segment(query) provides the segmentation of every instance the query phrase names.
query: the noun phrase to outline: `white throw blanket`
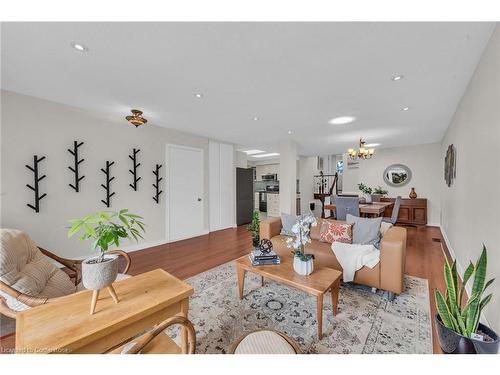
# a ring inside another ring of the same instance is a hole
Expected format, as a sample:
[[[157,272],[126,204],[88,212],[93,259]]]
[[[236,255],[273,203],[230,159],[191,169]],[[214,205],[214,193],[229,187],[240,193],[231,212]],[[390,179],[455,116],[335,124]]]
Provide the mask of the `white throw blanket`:
[[[378,264],[380,259],[380,251],[372,245],[349,244],[338,242],[333,242],[331,247],[335,255],[343,270],[343,282],[351,282],[354,278],[355,272],[365,266],[372,268]]]

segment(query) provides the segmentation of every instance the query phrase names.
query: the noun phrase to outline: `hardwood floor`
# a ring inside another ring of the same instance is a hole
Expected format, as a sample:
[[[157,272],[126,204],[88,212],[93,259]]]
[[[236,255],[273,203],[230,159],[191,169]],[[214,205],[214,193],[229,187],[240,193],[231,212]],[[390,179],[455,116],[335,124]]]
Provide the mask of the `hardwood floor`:
[[[245,227],[241,227],[214,232],[207,235],[173,243],[158,246],[130,253],[132,264],[129,273],[134,275],[158,268],[162,268],[181,279],[185,279],[229,261],[248,253],[251,242],[251,238]],[[442,241],[441,231],[436,227],[426,227],[418,228],[408,227],[407,251],[406,256],[406,274],[422,278],[428,279],[433,331],[433,343],[434,353],[441,353],[437,340],[434,324],[434,316],[436,312],[433,294],[434,287],[444,290],[444,283],[442,274],[444,260],[441,243],[434,240]],[[2,346],[8,346],[6,340],[0,339]],[[12,342],[12,337],[7,338]]]

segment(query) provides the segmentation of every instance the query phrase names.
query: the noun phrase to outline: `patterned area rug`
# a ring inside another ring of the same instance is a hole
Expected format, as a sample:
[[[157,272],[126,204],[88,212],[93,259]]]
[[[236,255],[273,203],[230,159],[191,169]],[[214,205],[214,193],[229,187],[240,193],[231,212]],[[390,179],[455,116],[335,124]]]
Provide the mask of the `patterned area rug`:
[[[197,353],[225,353],[231,343],[244,333],[261,328],[271,328],[286,333],[294,339],[305,353],[432,353],[432,345],[428,280],[405,275],[405,291],[390,303],[385,299],[381,290],[374,294],[370,288],[349,283],[341,285],[337,316],[333,317],[329,293],[325,298],[323,317],[323,339],[318,341],[316,323],[316,299],[308,294],[272,281],[267,280],[264,286],[260,287],[260,277],[246,273],[244,300],[239,300],[235,267],[232,261],[186,280],[196,290],[190,301],[189,317],[195,326],[197,334]]]

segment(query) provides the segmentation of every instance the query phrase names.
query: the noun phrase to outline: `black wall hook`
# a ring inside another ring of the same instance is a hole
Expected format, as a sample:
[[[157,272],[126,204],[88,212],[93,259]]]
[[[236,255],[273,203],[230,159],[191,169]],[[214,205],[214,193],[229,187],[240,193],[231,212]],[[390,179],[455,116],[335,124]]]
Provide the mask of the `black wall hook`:
[[[133,176],[133,181],[129,186],[135,191],[137,191],[138,185],[138,181],[142,178],[137,176],[137,170],[141,163],[138,163],[137,159],[137,155],[140,151],[140,149],[135,149],[134,147],[133,152],[133,154],[129,156],[133,163],[133,169],[128,170]]]
[[[110,199],[114,194],[115,196],[115,192],[110,192],[111,187],[110,184],[112,180],[116,177],[111,177],[110,174],[110,167],[115,164],[113,163],[115,162],[106,161],[106,169],[101,169],[101,171],[105,174],[106,178],[105,184],[101,184],[101,185],[106,191],[106,199],[100,201],[108,207],[110,207],[111,199]]]
[[[74,141],[73,150],[69,149],[68,148],[68,152],[74,156],[74,167],[70,166],[67,167],[74,173],[74,184],[69,183],[71,184],[68,185],[76,191],[74,192],[79,192],[80,190],[79,185],[80,187],[80,181],[85,177],[84,175],[80,176],[79,173],[79,164],[80,164],[86,159],[78,159],[78,148],[84,144],[84,142],[80,142]]]
[[[152,184],[152,185],[155,189],[155,196],[153,196],[153,200],[158,204],[159,202],[159,198],[162,191],[159,186],[162,179],[162,177],[160,177],[160,168],[163,166],[160,164],[156,164],[155,170],[153,170],[153,174],[155,175],[156,179],[156,183]]]
[[[34,155],[33,160],[33,167],[26,165],[27,168],[33,172],[34,178],[34,186],[27,184],[25,185],[34,192],[34,206],[28,203],[27,206],[33,209],[37,213],[39,213],[40,207],[40,200],[44,198],[47,194],[45,193],[40,196],[39,187],[39,182],[44,179],[46,175],[39,177],[39,171],[38,164],[46,158],[45,156],[40,158],[36,155]]]

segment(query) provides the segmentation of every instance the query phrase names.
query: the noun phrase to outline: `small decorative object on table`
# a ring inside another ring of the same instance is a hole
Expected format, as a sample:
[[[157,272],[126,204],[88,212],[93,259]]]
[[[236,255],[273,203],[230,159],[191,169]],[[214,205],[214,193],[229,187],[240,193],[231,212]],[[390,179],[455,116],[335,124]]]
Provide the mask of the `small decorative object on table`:
[[[262,239],[260,243],[252,252],[249,257],[251,261],[253,266],[265,265],[269,265],[280,264],[280,259],[278,255],[273,251],[272,242],[267,239]]]
[[[142,217],[128,212],[128,209],[123,209],[118,212],[98,212],[79,219],[70,220],[71,226],[68,232],[68,239],[81,231],[83,232],[79,239],[81,240],[94,239],[93,247],[101,252],[98,256],[85,259],[82,263],[82,282],[85,288],[93,290],[90,314],[94,313],[100,289],[107,288],[114,301],[118,304],[118,299],[114,290],[111,284],[115,281],[118,273],[118,256],[105,256],[105,252],[109,250],[110,245],[114,245],[119,246],[121,239],[133,237],[137,242],[138,238],[143,238],[140,231],[145,232],[145,226],[142,221]],[[120,221],[120,225],[114,222],[116,219]]]
[[[295,236],[287,238],[286,242],[288,248],[293,248],[294,261],[293,265],[294,269],[298,274],[306,276],[312,273],[314,268],[313,260],[314,256],[311,254],[304,254],[304,247],[306,244],[311,242],[310,235],[310,227],[318,225],[314,215],[303,215],[297,218],[297,222],[293,225],[291,230],[294,235]]]
[[[410,192],[409,194],[409,198],[412,199],[416,199],[417,197],[417,192],[416,194],[415,189],[416,188],[412,187]]]
[[[373,189],[372,188],[367,186],[363,183],[359,183],[358,186],[359,190],[364,194],[366,201],[366,203],[372,203],[372,199],[371,195],[373,191]]]
[[[256,209],[253,213],[252,217],[252,221],[247,227],[247,231],[251,232],[252,238],[252,243],[254,247],[260,246],[259,245],[260,237],[259,233],[260,229],[260,212]]]

